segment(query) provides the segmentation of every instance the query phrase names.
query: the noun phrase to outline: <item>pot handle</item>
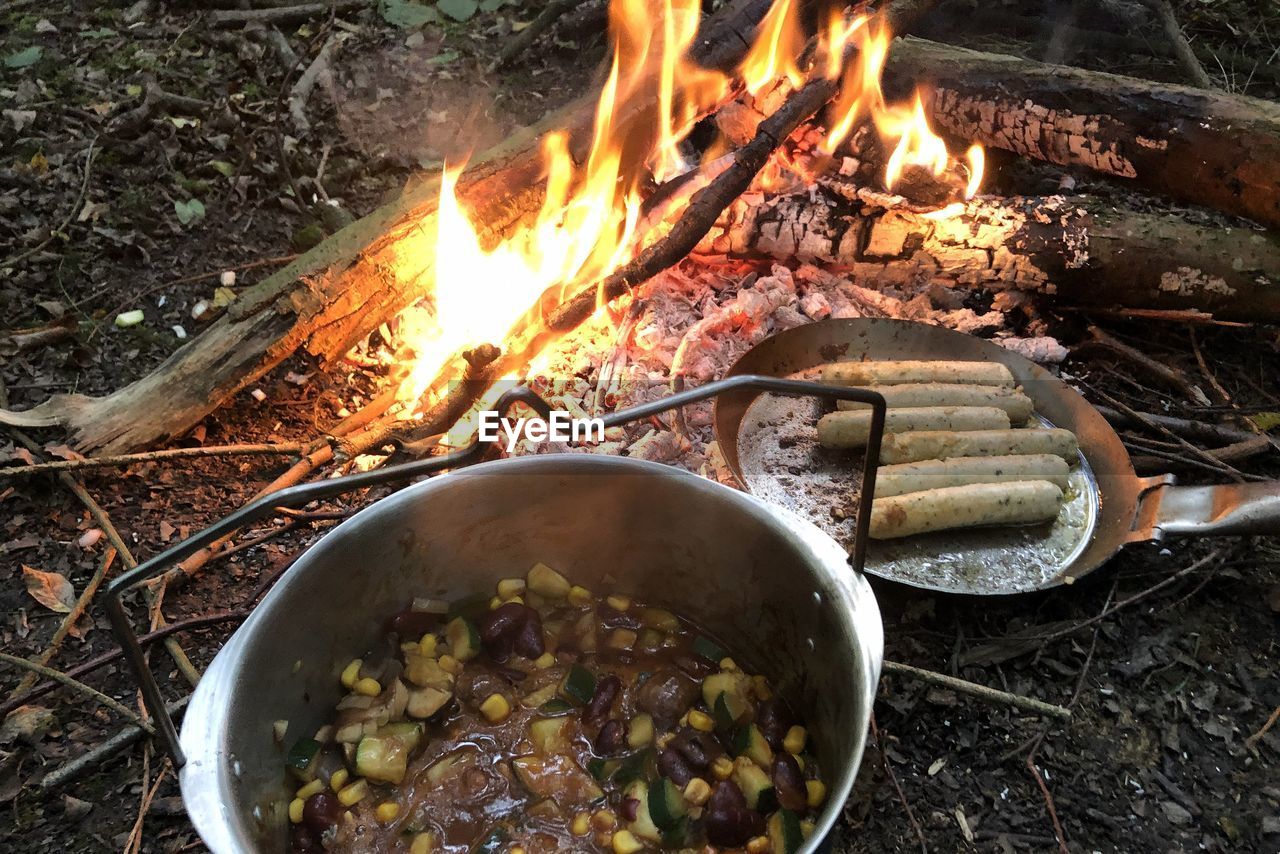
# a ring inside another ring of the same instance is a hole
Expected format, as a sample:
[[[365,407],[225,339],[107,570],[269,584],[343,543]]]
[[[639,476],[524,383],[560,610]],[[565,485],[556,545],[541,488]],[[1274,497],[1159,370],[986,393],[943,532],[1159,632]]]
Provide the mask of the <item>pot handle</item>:
[[[1204,486],[1166,486],[1151,497],[1158,500],[1153,526],[1154,538],[1172,535],[1272,535],[1280,533],[1280,481],[1258,482]]]
[[[121,599],[127,591],[165,571],[205,547],[240,528],[274,514],[279,507],[295,508],[369,487],[403,482],[413,478],[470,465],[483,457],[489,445],[476,437],[464,448],[442,456],[290,487],[261,497],[111,581],[103,594],[104,606],[126,660],[140,688],[147,711],[155,718],[158,732],[177,770],[186,763],[176,728]],[[882,395],[864,389],[754,375],[740,375],[716,381],[601,417],[606,429],[741,389],[860,402],[871,405],[873,411],[861,495],[873,495],[887,405]],[[493,407],[502,418],[517,404],[524,403],[544,419],[550,419],[552,407],[533,390],[521,386],[506,391]],[[860,502],[851,565],[860,571],[864,562],[870,522],[871,502]]]

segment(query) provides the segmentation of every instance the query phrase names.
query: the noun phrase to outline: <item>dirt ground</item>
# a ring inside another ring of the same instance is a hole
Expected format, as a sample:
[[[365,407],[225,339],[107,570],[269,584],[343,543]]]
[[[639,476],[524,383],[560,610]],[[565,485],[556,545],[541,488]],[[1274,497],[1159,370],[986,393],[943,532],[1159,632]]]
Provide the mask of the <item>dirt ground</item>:
[[[499,74],[485,69],[513,27],[535,13],[515,1],[487,0],[474,14],[407,25],[403,2],[252,31],[210,26],[203,3],[13,3],[0,11],[0,402],[23,410],[58,392],[104,393],[143,375],[206,325],[234,293],[378,203],[416,171],[480,150],[586,88],[604,51],[599,32],[553,32],[525,62]],[[896,677],[884,678],[876,710],[877,732],[837,837],[838,851],[1057,851],[1051,803],[1071,852],[1280,851],[1280,726],[1253,740],[1280,701],[1280,540],[1273,537],[1135,545],[1076,585],[1042,594],[978,602],[878,584],[889,658],[1073,708],[1065,725]],[[39,780],[119,729],[119,717],[65,690],[39,698],[0,724],[0,851],[202,851],[161,754],[138,745],[59,788],[42,789]],[[62,575],[78,595],[98,568],[106,550],[80,500],[54,477],[0,480],[0,642],[7,653],[33,659],[46,649],[62,615],[32,598],[30,569]],[[273,457],[140,464],[80,478],[140,559],[236,508],[288,465]],[[261,382],[262,400],[242,393],[180,444],[311,440],[377,389],[378,373],[350,363],[324,373],[298,358]],[[1224,328],[1104,321],[1108,329],[1208,390],[1216,380],[1243,411],[1280,420],[1280,333],[1269,327]],[[1179,79],[1176,61],[1161,52],[1067,42],[1023,19],[1090,21],[1088,3],[982,4],[1023,15],[1000,31],[973,12],[980,4],[948,1],[921,34],[1042,57],[1054,49],[1067,61],[1163,79]],[[1174,4],[1196,47],[1219,63],[1209,71],[1232,90],[1275,99],[1280,17],[1267,3],[1203,1]],[[217,561],[164,598],[170,622],[232,607],[334,522],[268,525],[273,538]],[[1190,404],[1113,357],[1083,350],[1062,368],[1082,390],[1101,389],[1139,409],[1208,420],[1219,411]],[[62,670],[115,648],[105,617],[95,605],[50,663]],[[297,123],[288,106],[293,83],[328,44],[334,82],[317,86]],[[183,633],[180,641],[198,668],[208,664],[234,623]],[[136,695],[126,673],[115,664],[86,677],[88,684],[132,706]],[[66,331],[32,349],[15,346],[7,332],[58,322]],[[182,678],[158,649],[151,656],[168,697],[185,694]],[[1280,477],[1280,452],[1238,462],[1245,475]],[[1083,339],[1087,318],[1064,312],[1058,332],[1069,345]],[[19,439],[0,433],[0,466],[26,459]],[[60,455],[61,435],[33,432],[41,459]],[[22,674],[0,665],[0,698],[12,695]],[[1220,479],[1193,466],[1178,471],[1189,482]],[[1160,42],[1158,29],[1128,33],[1140,45]],[[121,328],[115,318],[136,309],[143,321]],[[1198,561],[1198,569],[1155,587]]]

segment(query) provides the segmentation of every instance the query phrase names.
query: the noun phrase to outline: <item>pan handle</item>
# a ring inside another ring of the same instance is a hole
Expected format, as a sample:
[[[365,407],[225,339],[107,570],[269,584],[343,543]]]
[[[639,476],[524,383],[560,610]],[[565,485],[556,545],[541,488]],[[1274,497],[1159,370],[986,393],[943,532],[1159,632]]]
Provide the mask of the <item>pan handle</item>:
[[[1156,538],[1171,535],[1272,535],[1280,533],[1280,480],[1248,483],[1202,486],[1166,486],[1151,497],[1158,501],[1153,526]]]

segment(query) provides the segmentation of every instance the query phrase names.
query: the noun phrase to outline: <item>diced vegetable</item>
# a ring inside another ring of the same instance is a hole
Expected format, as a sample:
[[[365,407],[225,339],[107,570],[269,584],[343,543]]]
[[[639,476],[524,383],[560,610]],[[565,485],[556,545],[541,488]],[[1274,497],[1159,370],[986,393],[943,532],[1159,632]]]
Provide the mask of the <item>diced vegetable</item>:
[[[404,676],[412,684],[419,687],[431,687],[447,691],[451,690],[454,680],[454,676],[443,668],[439,660],[419,654],[406,654]]]
[[[603,796],[603,792],[592,776],[577,764],[571,757],[561,754],[549,756],[523,756],[512,759],[510,764],[513,774],[525,789],[539,798],[564,799],[568,803],[592,801]]]
[[[777,804],[773,784],[768,774],[761,768],[750,762],[737,762],[734,769],[733,780],[741,790],[749,807],[763,813],[769,812]]]
[[[499,723],[505,720],[511,713],[511,706],[506,697],[498,693],[493,693],[481,703],[479,710],[490,723]]]
[[[464,617],[457,617],[450,621],[446,628],[445,637],[449,644],[451,654],[456,660],[464,662],[470,660],[480,653],[481,646],[481,640],[475,625],[469,620]]]
[[[521,578],[507,578],[499,581],[497,585],[497,593],[499,597],[505,601],[524,593],[526,588],[526,580]]]
[[[624,758],[617,769],[612,775],[612,781],[619,785],[626,785],[646,775],[646,767],[653,756],[653,751],[648,749],[639,751]]]
[[[672,830],[688,810],[681,791],[670,779],[662,777],[649,784],[648,793],[648,804],[651,818],[656,826],[663,831]]]
[[[545,715],[562,715],[572,711],[575,707],[569,703],[561,699],[553,697],[537,706],[538,711]],[[552,685],[553,694],[555,689]]]
[[[340,681],[343,687],[349,690],[353,687],[359,677],[359,672],[363,663],[361,659],[357,658],[352,660],[343,670],[340,676]]]
[[[781,809],[769,817],[767,828],[773,854],[792,854],[800,848],[804,840],[799,821],[795,813],[785,809]]]
[[[661,837],[661,832],[654,822],[650,811],[649,802],[648,787],[643,781],[636,781],[629,785],[624,794],[624,798],[632,798],[639,801],[634,820],[629,823],[630,830],[635,834],[651,841],[659,841]]]
[[[826,795],[826,788],[824,783],[819,780],[810,780],[806,782],[808,806],[812,809],[815,809],[820,806],[825,799]]]
[[[314,765],[322,746],[318,741],[310,738],[299,738],[294,744],[287,754],[286,764],[290,771],[301,780],[306,781],[315,777]]]
[[[304,798],[296,797],[289,803],[288,810],[288,816],[291,823],[295,824],[302,823],[305,803]]]
[[[752,724],[740,728],[736,731],[733,743],[735,755],[746,756],[763,769],[771,767],[773,760],[773,753],[762,733],[756,725]]]
[[[717,703],[717,698],[723,695],[725,708],[733,722],[736,723],[744,719],[751,709],[751,704],[746,695],[748,680],[739,672],[721,672],[708,675],[702,682],[702,693],[704,701],[708,707],[714,709]]]
[[[699,710],[690,710],[688,718],[689,725],[696,730],[704,732],[712,732],[716,727],[715,720],[709,715]]]
[[[596,680],[594,675],[580,664],[574,664],[570,669],[561,685],[560,692],[566,699],[579,705],[584,705],[590,701],[596,689]]]
[[[799,755],[804,749],[807,738],[807,732],[805,728],[797,725],[789,728],[783,740],[783,746],[789,753]]]
[[[574,585],[571,588],[567,596],[569,603],[579,608],[591,604],[591,595],[590,591],[583,587]]]
[[[689,781],[682,793],[685,800],[690,804],[696,806],[701,806],[706,803],[711,794],[711,788],[709,783],[705,780],[699,777],[695,777]]]
[[[644,846],[630,831],[624,829],[614,833],[611,842],[611,846],[614,854],[636,854],[642,850]]]
[[[431,785],[437,786],[448,776],[450,771],[464,759],[468,759],[474,750],[469,749],[460,749],[441,757],[427,769],[426,778]]]
[[[630,650],[635,647],[637,640],[637,633],[629,629],[619,628],[611,632],[607,641],[607,646],[612,649],[619,650]]]
[[[561,599],[566,597],[570,591],[572,586],[566,578],[555,570],[543,563],[538,563],[529,571],[527,579],[529,589],[538,594],[553,599]]]
[[[615,594],[606,597],[606,604],[611,608],[620,612],[626,612],[631,606],[631,599],[625,596]]]
[[[331,774],[329,783],[332,791],[337,792],[343,788],[349,778],[349,771],[345,768],[339,768]]]
[[[452,696],[451,692],[431,687],[426,687],[410,691],[408,700],[405,710],[409,716],[421,719],[427,718],[435,714],[449,702]]]
[[[398,784],[403,780],[411,753],[419,744],[422,734],[421,726],[416,724],[390,724],[377,734],[361,738],[356,751],[356,774],[376,781]]]
[[[350,807],[362,800],[369,794],[369,787],[367,781],[363,779],[359,779],[345,787],[337,793],[337,798],[340,804],[345,807]]]
[[[639,619],[645,627],[660,630],[667,633],[675,633],[680,631],[681,625],[679,619],[671,612],[660,608],[646,607],[639,610]]]
[[[628,725],[627,738],[629,746],[636,748],[641,748],[650,745],[654,738],[654,725],[652,717],[648,714],[642,713],[633,718]]]
[[[568,752],[570,747],[567,732],[569,720],[563,717],[557,718],[541,718],[533,721],[530,726],[530,738],[537,752],[543,755]]]
[[[713,662],[719,662],[727,655],[724,649],[707,637],[699,635],[692,641],[692,649],[694,653],[707,660]]]
[[[409,854],[431,854],[437,850],[438,846],[435,833],[430,831],[417,833],[414,835],[409,849]]]
[[[380,822],[385,823],[389,823],[395,820],[399,816],[400,810],[400,805],[392,801],[386,801],[378,805],[375,810],[375,815]]]
[[[382,686],[377,680],[368,677],[364,677],[357,680],[352,687],[353,692],[363,696],[376,697],[382,692]]]

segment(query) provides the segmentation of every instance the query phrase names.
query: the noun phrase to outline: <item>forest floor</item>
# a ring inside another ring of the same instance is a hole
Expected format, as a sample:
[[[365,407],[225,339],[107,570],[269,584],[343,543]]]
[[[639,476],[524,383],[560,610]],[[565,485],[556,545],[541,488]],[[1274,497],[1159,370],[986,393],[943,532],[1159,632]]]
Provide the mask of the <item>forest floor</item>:
[[[410,176],[480,151],[590,87],[605,52],[599,29],[554,30],[507,72],[486,70],[499,47],[535,12],[512,0],[440,0],[438,8],[394,0],[336,16],[323,14],[271,28],[212,27],[201,3],[39,3],[17,0],[0,11],[0,405],[22,410],[60,392],[105,393],[146,374],[213,319],[238,291],[399,190]],[[1061,725],[890,676],[883,681],[876,709],[877,731],[836,839],[840,851],[1058,850],[1047,791],[1071,851],[1280,851],[1280,726],[1256,738],[1280,700],[1280,539],[1254,538],[1132,546],[1081,583],[1050,592],[995,601],[939,596],[877,583],[890,658],[1072,707],[1073,720]],[[64,690],[32,701],[0,723],[0,851],[177,851],[202,849],[159,748],[140,744],[59,788],[42,789],[40,779],[117,731],[118,716]],[[47,650],[67,605],[98,571],[109,548],[83,503],[59,479],[0,479],[0,647],[31,659]],[[148,557],[239,506],[288,464],[279,458],[242,456],[89,471],[79,478],[139,558]],[[1154,26],[1125,32],[1129,47],[1061,36],[1090,15],[1090,3],[978,4],[952,0],[920,28],[920,35],[1159,79],[1181,79]],[[299,357],[211,416],[181,445],[310,441],[376,390],[379,376],[355,363],[321,372]],[[1280,332],[1270,327],[1223,328],[1111,321],[1103,325],[1211,393],[1215,383],[1265,428],[1280,424]],[[1212,77],[1231,90],[1273,99],[1280,95],[1280,15],[1267,4],[1202,0],[1174,5]],[[232,606],[334,523],[310,520],[214,563],[164,597],[164,614],[171,622]],[[1210,413],[1107,356],[1081,350],[1063,372],[1145,411],[1208,419]],[[93,604],[50,661],[62,670],[115,648],[105,615]],[[68,455],[60,435],[36,433],[37,453],[0,433],[0,465]],[[181,643],[197,667],[206,667],[235,624],[181,634]],[[299,76],[327,49],[332,76],[291,112],[290,95]],[[85,680],[132,707],[137,695],[125,670],[114,664]],[[151,658],[169,697],[184,693],[182,679],[159,650]],[[1244,474],[1280,477],[1280,452],[1239,462]],[[55,325],[63,330],[34,347],[19,346],[14,330]],[[23,674],[0,664],[0,699],[13,695]],[[972,11],[979,6],[1011,12],[1000,31]],[[1064,319],[1064,343],[1080,340],[1085,318]],[[1193,468],[1179,472],[1189,482],[1221,479]],[[121,326],[119,316],[141,310],[141,322]],[[1155,587],[1199,560],[1199,569]]]

